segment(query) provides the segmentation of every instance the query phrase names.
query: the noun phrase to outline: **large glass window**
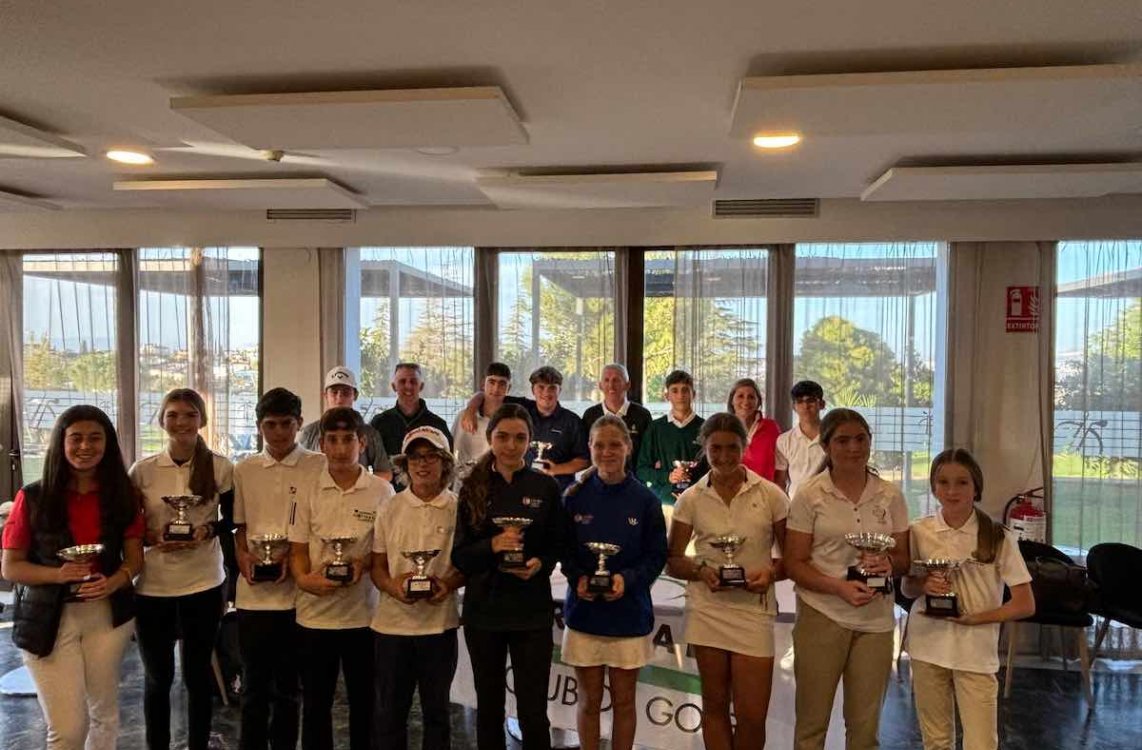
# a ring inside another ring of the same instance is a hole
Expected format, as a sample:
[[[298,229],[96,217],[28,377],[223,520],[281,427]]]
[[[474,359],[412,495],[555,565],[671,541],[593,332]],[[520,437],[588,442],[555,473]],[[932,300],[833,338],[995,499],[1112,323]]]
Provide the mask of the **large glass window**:
[[[423,395],[430,409],[451,424],[455,415],[472,394],[474,386],[474,283],[475,249],[470,247],[360,247],[349,266],[359,262],[360,288],[359,311],[359,352],[349,352],[349,364],[360,363],[358,408],[367,420],[378,412],[392,406],[395,401],[390,383],[394,365],[405,360],[421,364],[426,383]]]
[[[55,419],[66,409],[77,404],[92,404],[104,410],[114,421],[118,415],[116,353],[117,284],[118,261],[115,253],[35,253],[22,256],[23,294],[23,328],[22,473],[28,482],[41,476],[44,454]]]
[[[725,410],[730,386],[739,378],[752,377],[765,392],[768,250],[760,248],[704,248],[646,252],[645,258],[644,361],[644,403],[656,416],[670,410],[663,397],[665,378],[672,369],[684,369],[694,377],[697,396],[694,410],[702,416]]]
[[[597,399],[597,382],[603,366],[615,359],[614,318],[615,312],[614,253],[610,251],[519,251],[503,251],[498,256],[498,325],[495,356],[513,369],[513,395],[529,395],[528,375],[542,364],[558,368],[563,376],[561,404],[579,414]]]
[[[858,410],[868,419],[873,433],[873,463],[885,477],[902,485],[913,516],[930,512],[935,507],[926,486],[930,458],[941,449],[942,436],[933,427],[940,404],[933,403],[937,353],[946,335],[937,324],[937,267],[941,250],[937,243],[864,244],[808,244],[796,246],[794,314],[794,381],[810,378],[823,386],[828,407],[844,406]]]
[[[260,322],[260,249],[247,247],[220,248],[145,248],[138,251],[138,455],[143,456],[162,450],[163,434],[158,424],[158,411],[163,395],[172,388],[192,387],[202,394],[208,405],[207,439],[213,449],[235,459],[257,451],[255,405],[259,396]]]
[[[1142,544],[1142,350],[1142,241],[1060,242],[1058,248],[1055,350],[1055,386],[1052,537],[1054,544],[1084,550],[1099,542],[1121,542],[1137,546]]]

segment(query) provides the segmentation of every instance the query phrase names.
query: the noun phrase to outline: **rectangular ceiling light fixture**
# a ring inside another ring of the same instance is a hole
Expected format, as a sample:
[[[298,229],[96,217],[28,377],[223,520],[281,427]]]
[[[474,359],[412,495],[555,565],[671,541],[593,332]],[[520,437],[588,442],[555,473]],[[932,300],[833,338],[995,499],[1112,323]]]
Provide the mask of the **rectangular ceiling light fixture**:
[[[614,208],[679,207],[704,205],[711,199],[717,183],[718,173],[712,170],[693,171],[540,175],[525,175],[514,173],[477,178],[477,185],[496,206],[506,209],[534,208],[581,209]]]
[[[171,98],[171,109],[239,143],[257,149],[328,149],[504,146],[526,144],[529,139],[517,113],[499,86],[469,87],[196,96]]]
[[[114,183],[114,191],[142,192],[153,196],[161,203],[178,207],[219,209],[226,210],[263,210],[271,208],[297,209],[368,208],[362,197],[328,178],[267,178],[263,179],[190,179],[168,180],[121,180]]]

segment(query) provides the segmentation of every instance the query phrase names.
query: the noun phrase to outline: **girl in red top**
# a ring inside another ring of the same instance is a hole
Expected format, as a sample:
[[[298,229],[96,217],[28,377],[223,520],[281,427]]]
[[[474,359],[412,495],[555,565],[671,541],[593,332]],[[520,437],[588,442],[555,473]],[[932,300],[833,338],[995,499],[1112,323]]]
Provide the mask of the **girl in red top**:
[[[143,566],[141,507],[122,461],[117,435],[106,414],[92,405],[71,406],[58,419],[50,436],[42,478],[19,491],[3,533],[2,576],[18,585],[12,635],[34,680],[47,727],[47,748],[97,750],[115,748],[118,731],[118,686],[123,655],[132,633],[133,579]],[[101,554],[91,563],[63,561],[57,554],[69,546],[102,544]]]
[[[745,426],[748,436],[746,448],[742,461],[744,466],[769,481],[774,481],[775,472],[776,442],[782,431],[775,421],[764,417],[761,410],[762,396],[758,384],[752,378],[744,378],[736,381],[731,388],[727,403],[727,410],[737,416]]]

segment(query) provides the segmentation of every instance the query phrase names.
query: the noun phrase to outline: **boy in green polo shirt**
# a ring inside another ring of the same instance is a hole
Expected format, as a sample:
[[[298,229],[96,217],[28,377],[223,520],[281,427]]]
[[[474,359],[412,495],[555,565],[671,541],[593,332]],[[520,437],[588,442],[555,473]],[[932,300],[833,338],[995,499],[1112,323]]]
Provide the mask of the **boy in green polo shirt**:
[[[665,398],[670,404],[670,413],[652,421],[643,438],[638,457],[637,475],[659,498],[665,506],[673,506],[677,495],[698,477],[693,475],[691,461],[695,464],[702,458],[699,434],[704,419],[693,412],[692,406],[694,395],[693,379],[686,371],[674,370],[665,379]]]

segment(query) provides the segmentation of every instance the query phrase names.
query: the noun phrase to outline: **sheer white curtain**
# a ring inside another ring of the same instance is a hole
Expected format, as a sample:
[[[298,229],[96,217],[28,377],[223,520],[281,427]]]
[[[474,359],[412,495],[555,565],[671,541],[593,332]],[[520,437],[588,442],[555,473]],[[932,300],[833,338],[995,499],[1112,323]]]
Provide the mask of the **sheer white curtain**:
[[[852,407],[867,417],[873,432],[873,462],[885,477],[901,483],[913,514],[929,512],[933,508],[926,481],[929,458],[941,449],[942,437],[934,432],[935,412],[943,406],[933,403],[938,348],[943,345],[945,334],[937,325],[937,267],[939,246],[935,243],[864,243],[856,244],[797,244],[794,286],[794,382],[807,378],[823,385],[827,405]]]
[[[737,378],[753,377],[765,393],[767,326],[767,296],[769,252],[764,248],[680,248],[673,250],[647,252],[645,261],[644,370],[644,392],[648,407],[656,414],[669,410],[662,397],[665,378],[672,369],[684,369],[694,377],[697,396],[695,410],[703,415],[725,410],[729,388]]]
[[[401,361],[420,363],[425,380],[423,396],[431,410],[450,423],[473,392],[475,329],[474,291],[475,251],[473,247],[363,247],[354,250],[359,267],[359,335],[357,341],[360,369],[358,374],[360,397],[357,406],[367,420],[396,401],[390,386],[394,366]]]
[[[207,438],[212,448],[235,459],[257,450],[254,409],[259,393],[260,321],[259,284],[260,249],[236,248],[146,248],[138,250],[138,449],[140,457],[161,450],[163,435],[157,424],[158,410],[163,395],[172,388],[191,387],[206,399],[208,410]]]
[[[23,324],[22,339],[21,459],[23,476],[28,479],[40,477],[44,452],[55,419],[70,406],[85,403],[100,407],[115,421],[118,415],[117,342],[118,258],[114,252],[63,252],[55,253],[25,253],[19,258]]]
[[[22,276],[21,257],[18,252],[0,252],[0,308],[9,311],[0,330],[0,503],[11,500],[15,492],[23,484],[19,456],[22,415],[23,389],[22,380]]]
[[[512,368],[515,395],[529,394],[528,375],[541,364],[555,366],[563,376],[561,403],[566,407],[580,413],[598,398],[596,385],[604,365],[615,360],[615,271],[616,255],[613,249],[584,250],[500,250],[498,257],[498,327],[495,357]]]

